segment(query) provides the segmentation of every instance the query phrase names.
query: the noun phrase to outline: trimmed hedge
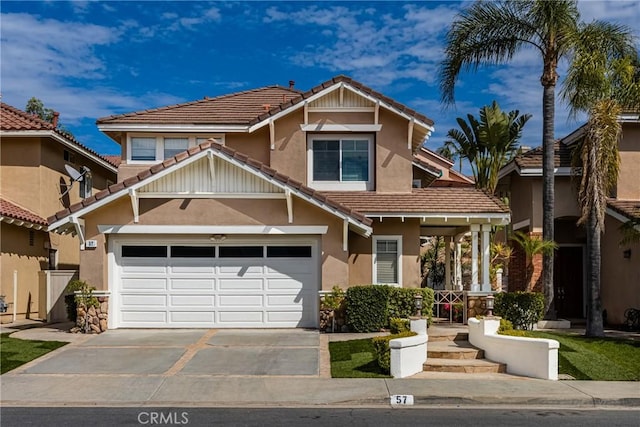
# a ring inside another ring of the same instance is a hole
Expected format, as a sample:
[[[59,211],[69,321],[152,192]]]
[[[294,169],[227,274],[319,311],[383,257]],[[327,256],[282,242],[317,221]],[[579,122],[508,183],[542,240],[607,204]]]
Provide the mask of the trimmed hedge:
[[[423,297],[422,316],[431,316],[434,299],[434,295],[432,289],[422,288],[398,288],[385,285],[362,285],[348,288],[346,294],[346,301],[347,323],[354,332],[376,332],[390,326],[390,318],[408,318],[414,314],[414,295],[419,292]]]
[[[518,291],[519,292],[501,293],[495,294],[494,311],[495,314],[504,318],[511,322],[516,329],[528,329],[534,324],[541,320],[544,314],[544,295],[541,293],[524,292]]]
[[[389,341],[393,339],[400,338],[408,337],[417,335],[417,333],[412,331],[407,331],[396,334],[385,336],[371,338],[375,352],[377,362],[381,369],[385,371],[388,375],[390,371],[390,348]]]

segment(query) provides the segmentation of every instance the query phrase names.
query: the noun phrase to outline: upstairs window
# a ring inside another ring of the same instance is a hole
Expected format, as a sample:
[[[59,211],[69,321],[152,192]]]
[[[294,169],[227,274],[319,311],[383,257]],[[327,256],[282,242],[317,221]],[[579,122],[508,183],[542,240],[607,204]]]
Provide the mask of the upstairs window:
[[[308,181],[311,187],[323,190],[372,190],[373,160],[373,137],[368,135],[313,135],[309,137],[308,148]]]
[[[164,159],[167,159],[173,157],[179,153],[187,150],[189,146],[189,142],[188,138],[164,138]]]
[[[132,137],[131,140],[131,154],[130,159],[134,161],[156,161],[156,137]]]

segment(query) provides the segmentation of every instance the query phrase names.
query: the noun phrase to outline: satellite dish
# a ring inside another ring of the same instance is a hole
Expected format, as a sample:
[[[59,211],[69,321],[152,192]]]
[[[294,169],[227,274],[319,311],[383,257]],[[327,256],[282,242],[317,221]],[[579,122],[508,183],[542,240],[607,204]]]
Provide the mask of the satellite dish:
[[[71,190],[74,182],[81,182],[84,178],[84,174],[88,171],[84,167],[82,173],[77,170],[71,166],[65,163],[64,167],[71,180],[65,191],[61,194],[60,199],[67,195]]]
[[[84,175],[71,166],[67,164],[65,164],[65,168],[67,172],[71,179],[71,184],[75,181],[82,181]]]

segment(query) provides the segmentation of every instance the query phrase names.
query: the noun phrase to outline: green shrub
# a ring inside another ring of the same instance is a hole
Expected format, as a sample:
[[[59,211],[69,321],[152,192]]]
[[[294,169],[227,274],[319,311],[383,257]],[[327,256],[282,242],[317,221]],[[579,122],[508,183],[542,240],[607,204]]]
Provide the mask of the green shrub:
[[[494,313],[510,321],[516,329],[528,329],[534,324],[541,320],[544,314],[544,296],[542,293],[520,292],[513,292],[511,293],[499,293],[495,295]]]
[[[77,308],[78,304],[84,304],[87,308],[92,306],[95,308],[99,307],[99,302],[95,296],[93,296],[93,291],[96,287],[92,287],[84,281],[75,279],[70,282],[65,289],[66,294],[64,300],[65,298],[68,319],[74,322],[77,320]],[[80,294],[75,294],[76,291],[80,291]]]
[[[331,293],[324,295],[321,300],[321,309],[333,310],[336,311],[342,308],[345,298],[345,291],[336,284],[332,289]]]
[[[395,318],[391,317],[389,322],[390,330],[392,334],[396,334],[408,331],[410,330],[410,320],[402,318]]]
[[[419,292],[423,297],[422,315],[427,318],[431,317],[434,300],[433,290],[425,288],[398,288],[385,285],[365,285],[351,287],[347,290],[346,299],[347,323],[354,332],[376,332],[383,328],[390,326],[390,318],[407,318],[415,315],[414,295]]]
[[[421,294],[423,298],[422,309],[422,316],[431,316],[434,299],[434,294],[432,289],[426,288],[396,288],[394,287],[390,289],[388,304],[388,312],[390,317],[407,318],[415,315],[415,300],[414,296],[417,294]]]
[[[347,313],[347,322],[351,329],[356,332],[376,332],[388,325],[388,300],[391,287],[384,285],[355,286],[348,288],[346,293]]]
[[[500,325],[497,332],[500,334],[504,332],[513,330],[513,324],[509,320],[502,318],[500,318]]]
[[[410,331],[400,333],[391,335],[372,338],[372,340],[378,364],[382,370],[384,370],[387,375],[390,371],[390,350],[389,341],[393,339],[413,336],[417,335],[417,333]]]

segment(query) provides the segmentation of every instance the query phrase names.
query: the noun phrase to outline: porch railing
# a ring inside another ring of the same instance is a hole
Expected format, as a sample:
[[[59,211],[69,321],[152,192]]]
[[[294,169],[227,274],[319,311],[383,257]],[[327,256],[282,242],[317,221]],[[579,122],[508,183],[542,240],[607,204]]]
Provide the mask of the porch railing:
[[[444,290],[434,290],[434,300],[433,313],[434,321],[438,322],[461,323],[465,323],[466,309],[466,297],[464,291]]]

